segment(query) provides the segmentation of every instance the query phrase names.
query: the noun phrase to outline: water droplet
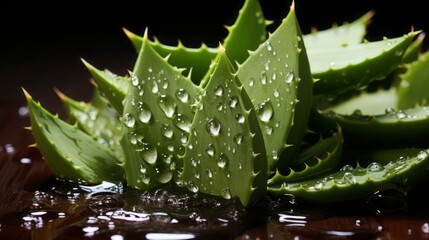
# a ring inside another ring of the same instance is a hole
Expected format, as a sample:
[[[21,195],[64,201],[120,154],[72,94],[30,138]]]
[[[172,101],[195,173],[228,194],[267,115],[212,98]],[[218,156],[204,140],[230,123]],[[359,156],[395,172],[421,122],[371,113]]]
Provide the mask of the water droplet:
[[[159,89],[157,82],[153,81],[152,92],[153,93],[155,94],[158,93]]]
[[[199,179],[200,179],[200,173],[198,171],[194,171],[193,174],[194,178]]]
[[[163,111],[167,118],[171,118],[174,116],[176,109],[176,104],[175,102],[170,96],[166,95],[160,95],[158,99],[158,103],[161,110]]]
[[[254,79],[252,76],[249,81],[249,85],[251,88],[254,84]]]
[[[208,144],[206,151],[209,156],[213,157],[215,153],[215,149],[213,144]]]
[[[218,167],[223,169],[228,163],[228,158],[223,152],[222,155],[221,153],[218,159],[217,162]]]
[[[270,51],[268,52],[272,51],[272,47],[270,42],[266,41],[265,44],[265,48],[266,46],[267,51]]]
[[[213,178],[213,174],[211,170],[210,169],[206,169],[206,174],[209,179]]]
[[[286,75],[285,80],[285,82],[289,84],[289,83],[293,83],[291,82],[294,80],[295,76],[293,71],[291,71]]]
[[[220,85],[218,85],[214,90],[214,94],[217,96],[222,96],[223,94],[223,87]]]
[[[192,124],[191,120],[187,117],[186,116],[181,114],[177,114],[173,121],[174,125],[180,129],[185,132],[190,133],[191,124]]]
[[[230,199],[231,197],[231,193],[229,189],[230,188],[226,188],[222,190],[222,196],[226,199]]]
[[[148,123],[150,121],[152,114],[150,109],[146,104],[142,103],[140,103],[138,109],[138,119],[143,123]]]
[[[427,234],[428,232],[429,234],[429,223],[424,223],[421,227],[422,232]]]
[[[266,123],[270,121],[273,116],[273,112],[274,113],[272,104],[270,100],[266,100],[266,101],[259,104],[256,110],[259,118],[261,121]]]
[[[340,171],[351,171],[355,168],[353,166],[349,165],[344,165],[344,166],[340,168]]]
[[[237,105],[239,100],[238,99],[236,96],[233,96],[229,98],[228,103],[230,108],[235,108]]]
[[[395,109],[391,107],[387,107],[385,110],[385,114],[392,115],[392,114],[396,114],[396,110]]]
[[[139,82],[139,80],[136,74],[134,73],[132,73],[131,76],[131,82],[133,86],[138,86]]]
[[[395,51],[395,55],[399,57],[403,55],[404,51],[403,49],[398,49]]]
[[[374,162],[370,163],[367,167],[367,172],[379,172],[383,170],[384,168],[381,164],[376,162]]]
[[[161,134],[165,137],[169,139],[171,139],[172,138],[174,134],[172,128],[167,124],[163,124],[161,127]]]
[[[276,98],[279,97],[280,94],[278,90],[276,89],[275,89],[273,94],[275,98],[276,96]]]
[[[418,161],[419,160],[423,160],[427,158],[429,154],[427,151],[423,150],[424,151],[420,151],[417,156]]]
[[[401,110],[400,110],[396,113],[396,117],[399,119],[404,119],[408,116]]]
[[[317,190],[321,190],[323,187],[323,182],[318,181],[314,186],[314,189]]]
[[[125,113],[122,118],[123,122],[126,126],[130,128],[134,127],[135,123],[135,119],[133,115],[130,113]]]
[[[149,66],[148,68],[148,72],[152,72],[153,71],[152,67]]]
[[[240,134],[238,134],[233,137],[233,141],[237,144],[240,145],[242,142],[243,138],[242,134],[238,133]]]
[[[278,158],[278,151],[274,150],[271,152],[271,155],[272,159],[277,160]]]
[[[273,133],[274,129],[272,126],[267,125],[266,124],[265,129],[266,134],[271,135]]]
[[[176,98],[182,102],[184,103],[188,102],[189,98],[189,94],[185,89],[181,88],[180,89],[176,91]]]
[[[139,173],[145,174],[147,171],[147,169],[142,165],[141,164],[139,171],[141,172]]]
[[[154,164],[156,162],[158,153],[157,154],[157,149],[153,147],[148,143],[142,143],[141,154],[142,158],[148,163],[150,164]]]
[[[198,187],[193,181],[189,181],[187,184],[188,189],[192,192],[194,193],[198,192],[199,188]]]
[[[223,105],[224,104],[220,103],[217,105],[217,109],[219,112],[223,110]]]
[[[20,163],[25,164],[29,164],[33,161],[29,158],[23,157],[25,158],[21,158],[20,161]]]
[[[348,172],[346,172],[343,177],[344,182],[347,184],[354,184],[356,183],[356,179],[352,173]]]
[[[213,118],[209,120],[206,126],[206,128],[207,132],[211,134],[213,136],[218,136],[221,130],[221,125],[218,119],[217,118]]]
[[[241,124],[243,124],[245,122],[245,118],[242,114],[238,113],[235,115],[235,117],[236,121]]]
[[[267,76],[265,71],[264,70],[261,74],[260,79],[262,85],[265,85],[267,81]]]

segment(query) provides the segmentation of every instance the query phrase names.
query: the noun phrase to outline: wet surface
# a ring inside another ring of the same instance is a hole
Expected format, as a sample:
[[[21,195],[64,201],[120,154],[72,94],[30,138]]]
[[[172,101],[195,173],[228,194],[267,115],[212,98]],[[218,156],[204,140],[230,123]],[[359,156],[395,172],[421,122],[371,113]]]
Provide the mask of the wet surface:
[[[259,201],[255,207],[247,209],[242,208],[234,199],[228,201],[166,187],[152,191],[142,191],[106,182],[93,186],[57,179],[53,177],[37,149],[28,146],[34,142],[30,131],[23,128],[30,125],[26,108],[15,103],[3,102],[0,107],[0,239],[39,239],[48,240],[71,239],[107,239],[112,240],[137,239],[302,239],[429,239],[429,201],[427,183],[407,192],[394,188],[377,192],[370,198],[365,201],[324,205],[306,203],[288,195],[277,198],[267,196]]]

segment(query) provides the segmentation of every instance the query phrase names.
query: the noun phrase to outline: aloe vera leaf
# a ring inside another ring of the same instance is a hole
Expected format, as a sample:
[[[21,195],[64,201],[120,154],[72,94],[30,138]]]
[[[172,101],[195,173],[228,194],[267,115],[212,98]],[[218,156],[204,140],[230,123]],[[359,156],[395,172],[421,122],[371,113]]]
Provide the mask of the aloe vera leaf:
[[[58,118],[58,116],[51,114],[31,97],[24,89],[24,92],[29,110],[31,123],[31,130],[36,142],[35,145],[40,151],[45,161],[53,173],[57,176],[61,178],[77,181],[83,181],[90,184],[95,184],[107,181],[119,183],[123,180],[123,171],[113,151],[82,131],[75,125],[71,125]]]
[[[240,10],[237,18],[234,24],[227,28],[229,32],[223,43],[227,57],[232,60],[232,64],[237,68],[236,62],[241,63],[249,57],[249,50],[254,50],[267,39],[267,33],[266,26],[271,23],[265,19],[262,9],[258,0],[245,0],[244,4]]]
[[[424,40],[426,35],[424,32],[421,32],[416,38],[410,45],[405,52],[403,58],[403,62],[406,63],[410,63],[418,59],[419,55],[422,53],[423,49]]]
[[[346,115],[358,114],[367,115],[381,115],[396,108],[397,96],[396,89],[390,88],[385,90],[383,89],[379,89],[373,92],[361,91],[359,95],[354,96],[344,101],[335,104],[324,110],[324,112],[332,111],[339,114]]]
[[[373,11],[368,11],[368,12],[351,22],[346,22],[339,26],[335,25],[330,28],[322,30],[312,30],[312,32],[308,34],[303,35],[304,42],[307,48],[308,49],[315,48],[319,48],[344,47],[344,46],[362,43],[363,39],[367,32],[367,28],[370,23],[375,12]]]
[[[92,103],[90,102],[77,101],[67,96],[58,90],[56,90],[57,94],[63,102],[68,118],[68,123],[77,122],[79,128],[94,138],[100,143],[112,149],[115,153],[118,159],[122,160],[122,149],[118,140],[121,135],[121,124],[118,113],[113,109],[108,104],[99,94],[97,90],[95,91]]]
[[[98,69],[86,61],[81,59],[84,64],[91,74],[93,78],[95,84],[99,91],[109,102],[116,110],[119,114],[123,112],[123,102],[127,92],[130,80],[128,76],[120,76],[111,72],[108,70],[103,71]]]
[[[388,148],[390,147],[382,148],[377,148],[369,147],[365,148],[361,147],[352,147],[350,148],[346,148],[343,153],[344,159],[345,162],[356,163],[360,166],[365,167],[374,162],[385,165],[393,159],[408,158],[412,156],[416,156],[419,152],[425,150],[422,148],[411,147],[399,148]]]
[[[209,47],[205,44],[203,44],[197,48],[191,48],[185,46],[179,41],[177,46],[171,46],[164,44],[160,43],[155,37],[154,41],[149,42],[152,48],[162,56],[165,57],[169,56],[168,58],[170,64],[177,67],[186,69],[182,74],[187,74],[192,70],[191,79],[195,84],[199,84],[206,74],[212,61],[216,57],[217,53],[216,48]],[[127,36],[131,41],[137,50],[139,50],[142,44],[143,39],[144,38],[125,29],[123,30]]]
[[[341,48],[317,48],[307,49],[309,59],[313,76],[317,80],[314,84],[313,93],[316,96],[331,96],[353,88],[359,88],[366,85],[372,81],[384,79],[389,74],[396,69],[402,61],[403,54],[411,43],[418,32],[411,32],[400,37],[389,39],[385,38],[383,40],[345,46]]]
[[[397,101],[397,109],[404,109],[417,107],[427,105],[429,104],[429,90],[428,92],[429,84],[428,78],[429,74],[429,50],[419,56],[419,58],[408,65],[405,73],[400,76],[400,82],[398,86],[397,92],[398,96]]]
[[[348,115],[341,114],[333,111],[323,111],[319,110],[313,111],[310,122],[313,128],[321,129],[339,124],[343,130],[345,142],[352,143],[356,143],[362,146],[374,146],[376,145],[380,147],[385,146],[397,147],[416,146],[427,144],[429,133],[429,128],[427,127],[429,123],[429,108],[425,107],[421,108],[398,110],[388,108],[385,114],[371,115],[360,114],[357,110],[354,114]]]
[[[190,79],[182,75],[180,69],[173,67],[153,49],[148,40],[146,31],[143,40],[142,48],[135,64],[127,94],[124,101],[124,110],[122,118],[124,126],[120,142],[123,147],[125,156],[124,167],[128,184],[133,187],[143,189],[151,189],[167,182],[174,178],[177,171],[183,165],[178,156],[184,153],[183,145],[186,141],[194,114],[193,105],[201,93],[201,89],[192,83]]]
[[[312,178],[330,173],[339,168],[339,165],[342,159],[343,145],[343,137],[340,127],[337,133],[330,137],[323,139],[299,153],[295,162],[299,163],[298,166],[291,166],[287,175],[284,175],[278,170],[275,175],[268,180],[268,186],[278,183],[300,181]],[[302,168],[301,170],[293,170],[297,167]]]
[[[268,187],[268,193],[274,195],[291,194],[303,199],[314,202],[335,202],[351,200],[363,199],[367,198],[377,191],[393,185],[397,185],[405,189],[409,189],[427,179],[428,175],[429,159],[429,154],[428,150],[424,150],[411,157],[406,158],[394,159],[390,162],[384,165],[377,163],[372,163],[365,168],[359,167],[349,170],[336,172],[326,176],[297,183],[288,184],[286,183]]]
[[[285,168],[291,160],[298,149],[307,128],[307,122],[312,102],[312,89],[313,79],[311,74],[304,44],[302,40],[302,35],[296,18],[294,5],[292,5],[289,12],[280,25],[256,51],[250,53],[249,58],[237,69],[237,75],[247,92],[257,113],[259,122],[261,126],[267,151],[268,165],[268,171],[272,170],[279,160],[279,168]]]
[[[235,77],[234,70],[225,53],[220,52],[221,55],[209,82],[204,91],[203,97],[197,105],[197,109],[183,159],[183,170],[182,177],[184,185],[192,192],[201,192],[213,195],[221,196],[227,199],[238,197],[244,206],[251,205],[265,193],[267,177],[266,172],[267,166],[266,155],[261,133],[256,116],[249,99],[239,82]]]

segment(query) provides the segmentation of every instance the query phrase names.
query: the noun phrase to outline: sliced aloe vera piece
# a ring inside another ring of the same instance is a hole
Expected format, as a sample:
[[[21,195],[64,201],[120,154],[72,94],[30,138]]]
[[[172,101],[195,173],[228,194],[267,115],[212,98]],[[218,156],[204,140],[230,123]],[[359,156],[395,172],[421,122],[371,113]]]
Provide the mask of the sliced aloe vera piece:
[[[308,57],[310,61],[311,69],[313,76],[316,80],[313,91],[314,95],[330,96],[355,88],[359,88],[366,85],[374,80],[379,80],[383,79],[396,69],[399,64],[402,63],[402,58],[404,53],[411,43],[418,32],[411,32],[403,36],[395,38],[371,42],[366,42],[359,44],[348,45],[341,48],[314,48],[308,49]]]
[[[359,17],[361,18],[356,19],[350,23],[346,22],[339,26],[335,25],[328,29],[320,30],[314,30],[310,33],[303,36],[304,41],[307,49],[314,48],[319,48],[344,47],[344,46],[362,43],[368,27],[375,12],[374,11],[370,11]]]
[[[305,48],[293,5],[289,13],[281,24],[257,50],[250,53],[249,58],[237,69],[237,75],[247,92],[257,113],[259,122],[261,126],[267,151],[268,165],[268,171],[273,170],[279,160],[279,169],[287,166],[298,149],[306,130],[308,117],[312,102],[312,87],[313,81]]]
[[[277,183],[300,181],[316,177],[322,175],[326,175],[338,169],[341,161],[343,146],[343,137],[340,127],[336,134],[330,137],[323,139],[299,153],[297,160],[293,161],[299,163],[294,166],[290,167],[289,173],[285,176],[278,170],[275,175],[268,180],[268,185],[279,184]],[[299,168],[299,170],[294,170],[294,168]]]
[[[424,150],[411,157],[405,158],[395,159],[384,165],[377,163],[370,164],[365,168],[359,167],[330,174],[330,175],[301,182],[280,184],[268,187],[268,193],[274,195],[292,194],[303,199],[314,202],[337,202],[351,200],[363,199],[367,198],[377,191],[393,185],[396,185],[405,189],[409,189],[423,181],[428,179],[429,155],[429,150]]]
[[[143,43],[131,77],[130,85],[125,100],[122,120],[124,125],[122,137],[120,141],[123,147],[125,156],[124,167],[127,181],[130,186],[142,189],[150,189],[169,182],[182,165],[179,157],[184,151],[182,144],[187,140],[194,114],[192,106],[201,94],[201,89],[192,83],[190,79],[182,75],[180,70],[172,66],[153,49],[148,40],[147,31],[143,38]]]
[[[68,116],[68,122],[77,122],[79,128],[97,140],[97,141],[113,150],[118,159],[122,159],[122,149],[119,143],[119,139],[121,135],[121,124],[118,113],[112,108],[108,104],[105,99],[100,96],[96,90],[92,102],[77,101],[67,96],[58,90],[57,93],[62,101]]]
[[[265,193],[267,177],[266,155],[261,133],[256,116],[249,99],[244,90],[236,78],[231,64],[222,51],[217,64],[208,84],[204,90],[203,97],[198,104],[185,154],[182,177],[184,185],[192,192],[201,192],[223,197],[227,199],[238,197],[244,206],[251,205]]]
[[[127,92],[130,80],[128,76],[119,76],[113,73],[108,70],[103,71],[98,69],[86,61],[82,59],[82,61],[92,75],[95,84],[99,91],[110,103],[114,107],[118,113],[122,113],[123,109],[123,102]]]
[[[118,183],[123,180],[123,169],[119,166],[119,162],[112,150],[100,143],[95,139],[82,131],[75,125],[71,125],[63,121],[56,116],[51,114],[38,103],[34,101],[30,95],[24,90],[30,115],[31,125],[31,130],[36,142],[35,146],[39,149],[46,162],[53,173],[57,176],[61,178],[77,181],[82,181],[91,184],[95,184],[107,181]]]
[[[405,73],[400,76],[400,82],[398,86],[398,92],[397,109],[404,109],[417,107],[427,105],[429,104],[429,90],[428,92],[429,84],[429,52],[425,52],[419,56],[417,60],[414,61],[407,65],[407,69]]]

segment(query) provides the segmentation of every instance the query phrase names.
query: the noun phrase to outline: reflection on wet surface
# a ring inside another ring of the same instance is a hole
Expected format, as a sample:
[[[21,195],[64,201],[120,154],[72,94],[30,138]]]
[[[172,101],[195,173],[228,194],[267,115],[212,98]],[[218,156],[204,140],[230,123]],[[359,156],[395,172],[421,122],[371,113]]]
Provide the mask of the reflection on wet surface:
[[[34,142],[30,132],[24,128],[29,122],[26,109],[15,104],[2,103],[0,114],[0,239],[106,239],[113,240],[138,239],[302,239],[429,239],[429,212],[427,190],[424,186],[405,192],[396,188],[387,189],[375,193],[366,201],[350,203],[339,203],[332,205],[321,205],[306,203],[289,195],[273,198],[267,196],[259,201],[255,207],[244,209],[236,199],[226,200],[166,187],[152,191],[142,191],[129,188],[125,185],[117,185],[107,182],[90,186],[79,183],[60,180],[52,177],[39,152],[35,148],[27,147]]]

